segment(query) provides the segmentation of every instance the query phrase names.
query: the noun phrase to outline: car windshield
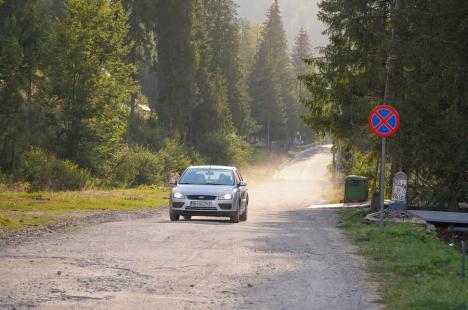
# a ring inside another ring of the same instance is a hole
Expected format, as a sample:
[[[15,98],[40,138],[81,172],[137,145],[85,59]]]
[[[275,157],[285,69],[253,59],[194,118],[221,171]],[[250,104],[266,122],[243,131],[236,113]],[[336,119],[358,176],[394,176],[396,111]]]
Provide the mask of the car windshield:
[[[228,169],[206,168],[190,168],[183,174],[180,180],[179,184],[209,185],[234,185],[234,175],[233,171]]]

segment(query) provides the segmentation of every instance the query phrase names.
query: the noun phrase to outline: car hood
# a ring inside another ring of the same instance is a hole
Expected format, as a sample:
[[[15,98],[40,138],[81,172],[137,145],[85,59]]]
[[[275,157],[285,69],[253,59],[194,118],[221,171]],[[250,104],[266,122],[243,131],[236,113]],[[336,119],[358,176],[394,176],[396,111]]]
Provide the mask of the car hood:
[[[175,190],[179,190],[182,194],[187,195],[207,195],[218,196],[228,192],[233,192],[231,191],[235,188],[234,186],[216,185],[183,185],[179,184],[176,188]]]

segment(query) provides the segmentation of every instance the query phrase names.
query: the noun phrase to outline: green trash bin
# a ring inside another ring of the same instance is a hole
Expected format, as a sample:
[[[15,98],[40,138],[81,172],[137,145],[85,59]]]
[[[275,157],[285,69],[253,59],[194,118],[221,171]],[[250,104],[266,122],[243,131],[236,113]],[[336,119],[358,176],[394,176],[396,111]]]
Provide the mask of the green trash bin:
[[[344,202],[346,203],[359,202],[363,202],[368,201],[368,178],[361,176],[356,176],[352,175],[345,178],[345,187]]]

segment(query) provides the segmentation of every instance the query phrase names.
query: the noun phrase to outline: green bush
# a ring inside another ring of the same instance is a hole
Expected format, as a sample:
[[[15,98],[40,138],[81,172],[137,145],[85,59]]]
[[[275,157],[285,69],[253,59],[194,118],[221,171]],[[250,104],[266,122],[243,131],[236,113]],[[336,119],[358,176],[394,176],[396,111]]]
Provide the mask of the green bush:
[[[201,157],[197,152],[193,151],[189,153],[187,149],[176,139],[164,139],[163,147],[159,150],[158,155],[164,168],[164,176],[166,180],[169,180],[174,173],[180,173],[184,170],[189,166],[193,164],[197,164],[201,162]]]
[[[90,185],[92,179],[89,171],[80,168],[74,163],[70,161],[57,159],[55,156],[43,150],[36,148],[34,148],[23,155],[20,168],[20,177],[31,184],[30,190],[35,191],[50,190],[54,191],[67,190],[80,190],[85,188]]]
[[[141,146],[136,146],[126,152],[118,153],[116,160],[117,163],[112,172],[112,179],[120,185],[122,186],[131,187],[142,185],[148,185],[160,183],[162,180],[163,168],[162,170],[163,165],[158,155]]]
[[[117,164],[113,169],[111,176],[112,181],[121,186],[132,187],[142,185],[148,185],[159,184],[168,181],[174,173],[179,173],[192,164],[200,162],[200,157],[198,153],[194,152],[190,154],[183,145],[176,140],[172,139],[165,139],[162,148],[156,153],[149,150],[141,146],[136,146],[129,150],[118,155],[116,159]]]
[[[202,155],[207,159],[209,164],[228,165],[238,165],[250,160],[253,152],[252,147],[245,141],[234,133],[214,132],[206,135],[201,144]]]

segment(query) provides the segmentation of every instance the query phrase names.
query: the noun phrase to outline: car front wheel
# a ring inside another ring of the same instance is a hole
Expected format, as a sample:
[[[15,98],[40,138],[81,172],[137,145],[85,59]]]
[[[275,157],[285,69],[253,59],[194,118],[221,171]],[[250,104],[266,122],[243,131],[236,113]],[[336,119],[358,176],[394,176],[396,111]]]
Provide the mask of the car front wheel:
[[[170,213],[170,220],[173,221],[179,221],[180,216],[172,213]]]
[[[240,221],[244,221],[243,222],[247,221],[248,213],[248,207],[247,205],[244,212],[240,217]]]
[[[239,211],[240,213],[239,207],[236,212],[235,211],[234,215],[231,215],[230,219],[231,223],[239,223],[240,219],[240,216]]]

